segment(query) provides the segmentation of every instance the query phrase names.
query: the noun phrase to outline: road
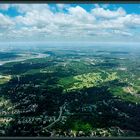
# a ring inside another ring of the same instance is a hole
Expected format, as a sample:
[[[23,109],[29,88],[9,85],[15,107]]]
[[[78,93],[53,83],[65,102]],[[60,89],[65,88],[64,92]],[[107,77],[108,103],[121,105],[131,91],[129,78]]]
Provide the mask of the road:
[[[47,129],[51,127],[56,123],[60,121],[62,115],[63,109],[65,106],[65,102],[64,105],[61,106],[60,109],[58,118],[53,122],[47,126],[42,129]]]

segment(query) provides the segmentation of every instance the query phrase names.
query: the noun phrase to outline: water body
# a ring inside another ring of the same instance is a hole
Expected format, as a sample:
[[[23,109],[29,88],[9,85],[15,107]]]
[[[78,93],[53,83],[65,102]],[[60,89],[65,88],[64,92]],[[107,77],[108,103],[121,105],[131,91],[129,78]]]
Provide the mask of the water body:
[[[1,65],[12,62],[18,62],[23,61],[28,59],[41,58],[48,57],[49,55],[50,54],[36,53],[36,55],[33,55],[21,54],[22,57],[14,59],[8,60],[4,61],[6,60],[0,61],[0,65]]]

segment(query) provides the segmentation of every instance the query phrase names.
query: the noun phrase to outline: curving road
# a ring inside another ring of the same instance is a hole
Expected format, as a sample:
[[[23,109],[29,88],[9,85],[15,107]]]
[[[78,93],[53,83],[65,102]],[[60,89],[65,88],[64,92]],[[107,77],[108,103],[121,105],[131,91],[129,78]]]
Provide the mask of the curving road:
[[[56,123],[59,121],[60,121],[62,114],[64,106],[65,108],[65,103],[60,107],[60,111],[58,112],[60,112],[58,118],[53,122],[47,126],[42,129],[47,129],[51,127]]]

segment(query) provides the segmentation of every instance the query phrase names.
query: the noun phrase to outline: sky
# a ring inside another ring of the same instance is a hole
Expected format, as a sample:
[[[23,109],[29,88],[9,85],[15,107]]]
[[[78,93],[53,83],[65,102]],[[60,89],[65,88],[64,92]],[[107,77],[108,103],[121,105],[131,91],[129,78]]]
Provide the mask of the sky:
[[[0,4],[0,42],[36,42],[34,41],[43,42],[77,42],[75,41],[82,42],[113,42],[140,43],[140,4]]]

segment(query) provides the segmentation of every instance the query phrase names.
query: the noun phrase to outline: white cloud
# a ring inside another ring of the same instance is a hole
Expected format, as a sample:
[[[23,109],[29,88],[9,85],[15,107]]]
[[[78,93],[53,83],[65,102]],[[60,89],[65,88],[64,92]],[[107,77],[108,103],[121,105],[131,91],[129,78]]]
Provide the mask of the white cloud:
[[[120,18],[121,21],[125,24],[129,26],[131,26],[136,25],[134,26],[139,25],[140,25],[140,15],[129,15],[131,14],[127,15],[123,18]]]
[[[79,6],[75,6],[77,7],[70,7],[68,10],[70,15],[74,18],[76,19],[74,20],[81,20],[83,22],[94,22],[95,18],[92,14],[88,13],[86,10]]]
[[[34,10],[39,11],[41,11],[45,9],[45,10],[49,9],[49,8],[48,4],[12,4],[12,8],[13,7],[17,8],[18,12],[23,13],[30,12]]]
[[[0,9],[5,11],[9,9],[10,8],[10,4],[1,4],[0,7]]]
[[[125,36],[133,36],[133,34],[129,32],[118,30],[113,30],[113,33]]]
[[[122,16],[125,16],[126,14],[125,10],[122,8],[121,7],[116,10],[117,11],[112,11],[108,9],[106,10],[103,8],[98,7],[93,9],[92,10],[93,15],[97,16],[95,17],[104,18],[109,18],[107,19],[112,18],[114,18]]]
[[[0,29],[11,29],[11,28],[14,24],[14,23],[8,16],[4,16],[4,15],[0,13]]]
[[[140,28],[140,15],[134,14],[127,14],[125,10],[121,7],[115,10],[109,10],[105,5],[105,8],[101,7],[98,5],[90,11],[88,11],[83,8],[79,6],[71,7],[70,5],[62,4],[57,4],[56,6],[59,10],[54,12],[49,5],[45,4],[12,4],[11,6],[17,9],[18,13],[23,13],[15,17],[9,17],[0,13],[0,29],[3,28],[0,32],[1,33],[3,32],[3,36],[5,36],[17,39],[19,38],[30,39],[28,38],[34,39],[43,38],[41,39],[54,38],[61,38],[62,40],[65,38],[81,39],[88,38],[94,38],[96,41],[96,38],[106,38],[110,39],[112,36],[116,39],[119,36],[130,37],[134,36],[133,28]],[[62,11],[65,9],[67,12]],[[4,33],[4,29],[7,31]]]
[[[71,6],[68,4],[56,4],[56,7],[61,11],[66,10]]]
[[[26,10],[25,15],[21,15],[16,17],[15,20],[16,23],[18,24],[22,24],[26,26],[32,26],[37,25],[35,26],[41,27],[45,26],[51,22],[53,18],[52,16],[53,14],[49,9],[47,5],[46,5],[41,8],[41,6],[35,5],[34,7],[33,5],[31,9],[27,6],[25,9],[22,7],[24,10],[25,12]]]

